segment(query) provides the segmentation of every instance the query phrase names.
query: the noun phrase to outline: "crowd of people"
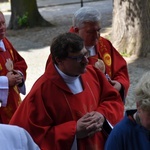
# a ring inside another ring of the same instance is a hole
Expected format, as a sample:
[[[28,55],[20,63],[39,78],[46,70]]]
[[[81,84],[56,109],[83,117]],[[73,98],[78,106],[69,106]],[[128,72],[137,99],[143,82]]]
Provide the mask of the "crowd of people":
[[[5,36],[6,28],[4,15],[0,11],[0,105],[0,121],[1,131],[0,132],[3,144],[2,147],[7,150],[14,148],[20,147],[27,150],[52,150],[56,149],[59,150],[63,149],[68,150],[99,150],[120,149],[125,150],[136,149],[145,150],[146,147],[150,147],[150,96],[149,92],[150,88],[150,81],[148,77],[150,73],[145,74],[137,86],[135,95],[137,103],[137,110],[130,110],[124,113],[124,105],[130,83],[126,61],[113,46],[111,42],[100,35],[101,25],[101,15],[97,9],[90,7],[82,7],[74,13],[72,26],[68,31],[55,36],[50,46],[50,53],[45,67],[45,71],[34,84],[32,88],[23,100],[20,99],[20,93],[25,94],[25,88],[26,72],[27,66],[25,60],[19,54]],[[5,144],[6,140],[9,141],[7,145]],[[4,136],[5,131],[9,133]]]

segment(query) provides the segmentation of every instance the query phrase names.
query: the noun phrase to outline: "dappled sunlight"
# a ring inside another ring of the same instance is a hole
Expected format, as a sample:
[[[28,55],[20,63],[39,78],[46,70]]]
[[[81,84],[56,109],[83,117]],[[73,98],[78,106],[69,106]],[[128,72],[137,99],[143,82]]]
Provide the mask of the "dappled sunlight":
[[[0,11],[4,12],[3,13],[7,11],[10,11],[10,3],[8,2],[0,2]]]
[[[140,58],[140,57],[134,55],[130,57],[125,57],[125,61],[126,60],[128,65],[128,69],[130,80],[130,86],[126,100],[126,109],[135,109],[136,107],[136,105],[134,97],[134,89],[139,80],[144,73],[150,70],[150,60],[149,62],[150,56]]]
[[[75,11],[80,7],[80,3],[75,5],[63,6],[47,7],[43,7],[39,8],[39,11],[43,17],[47,20],[51,22],[55,22],[57,26],[51,27],[38,27],[30,29],[16,30],[18,31],[12,30],[7,30],[8,39],[9,39],[17,50],[18,50],[22,57],[24,57],[28,65],[27,74],[26,87],[27,85],[27,94],[38,77],[44,72],[45,68],[46,61],[50,52],[50,48],[51,40],[57,35],[64,32],[67,32],[72,24],[72,16]],[[127,61],[130,79],[131,82],[127,98],[126,99],[126,109],[130,109],[135,108],[134,95],[133,91],[136,84],[143,73],[149,70],[150,70],[150,66],[149,59],[147,58],[139,58],[135,56],[130,56],[132,57],[125,57],[126,62]],[[87,6],[91,6],[98,7],[101,12],[103,17],[102,20],[102,25],[101,36],[103,36],[110,40],[111,40],[111,33],[112,11],[112,7],[108,7],[113,3],[108,0],[104,1],[100,1],[92,3],[93,2],[84,4]],[[5,9],[4,13],[6,21],[7,26],[8,25],[11,13],[10,8],[7,3],[7,7],[3,5],[3,10],[1,9],[2,11]],[[2,6],[0,2],[0,4],[0,9]],[[24,98],[23,94],[21,98]],[[45,1],[40,1],[43,2]]]
[[[133,55],[129,57],[124,57],[124,58],[127,62],[128,66],[130,63],[134,63],[139,57],[135,55]]]

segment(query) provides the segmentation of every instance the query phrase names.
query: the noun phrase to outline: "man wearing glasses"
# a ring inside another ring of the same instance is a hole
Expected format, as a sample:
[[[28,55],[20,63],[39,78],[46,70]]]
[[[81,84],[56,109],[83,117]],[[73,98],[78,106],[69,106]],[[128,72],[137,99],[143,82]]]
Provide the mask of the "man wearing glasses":
[[[18,125],[26,129],[31,135],[34,140],[39,146],[43,150],[99,150],[104,149],[104,145],[107,137],[106,130],[108,123],[114,125],[122,119],[124,110],[124,105],[118,92],[110,85],[105,76],[101,71],[91,65],[87,65],[89,53],[84,46],[83,39],[77,35],[72,33],[64,33],[53,39],[51,46],[51,55],[52,59],[47,66],[44,74],[38,79],[29,93],[23,101],[15,114],[11,120],[10,124]]]
[[[70,29],[69,31],[78,35],[82,38],[84,39],[84,43],[85,47],[89,52],[89,58],[88,56],[89,64],[94,66],[101,70],[106,76],[106,77],[111,85],[119,92],[124,102],[128,91],[129,85],[129,79],[126,61],[124,59],[119,53],[113,46],[110,41],[100,36],[101,24],[101,15],[99,11],[94,8],[90,7],[82,7],[74,13],[73,20],[73,25]],[[47,65],[51,60],[51,56],[50,56],[47,61]]]
[[[110,41],[100,36],[101,26],[101,15],[99,11],[94,8],[90,7],[82,7],[74,13],[73,20],[73,25],[69,31],[75,33],[84,39],[86,49],[88,49],[90,53],[89,60],[89,64],[93,65],[99,68],[97,64],[103,62],[105,67],[105,70],[103,71],[108,79],[108,80],[113,87],[118,91],[119,91],[122,98],[124,101],[127,94],[129,86],[129,79],[126,61],[124,59],[113,46]]]

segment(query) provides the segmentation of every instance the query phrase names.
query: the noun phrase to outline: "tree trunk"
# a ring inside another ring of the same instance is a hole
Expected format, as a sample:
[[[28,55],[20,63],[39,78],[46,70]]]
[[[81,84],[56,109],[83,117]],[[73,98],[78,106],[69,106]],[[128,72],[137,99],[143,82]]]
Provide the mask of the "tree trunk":
[[[147,55],[150,51],[150,0],[114,0],[113,3],[114,4],[113,11],[112,33],[112,41],[114,45],[118,50],[119,52],[124,53],[131,55],[135,55],[142,56],[146,57]]]
[[[0,4],[2,2],[8,2],[10,0],[0,0]]]
[[[11,16],[10,21],[8,27],[10,29],[18,29],[26,27],[27,27],[31,28],[29,27],[44,26],[49,26],[53,25],[51,24],[42,17],[39,12],[38,9],[37,5],[36,0],[11,0]]]

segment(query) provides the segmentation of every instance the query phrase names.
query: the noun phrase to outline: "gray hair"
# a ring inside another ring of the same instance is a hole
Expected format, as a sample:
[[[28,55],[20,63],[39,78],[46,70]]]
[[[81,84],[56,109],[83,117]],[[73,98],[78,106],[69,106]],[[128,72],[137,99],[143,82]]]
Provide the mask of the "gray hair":
[[[72,20],[74,28],[75,27],[81,28],[84,22],[100,22],[101,18],[101,14],[100,13],[97,9],[90,7],[81,7],[80,9],[76,11],[74,15]]]
[[[146,72],[139,81],[135,89],[135,99],[141,109],[146,111],[150,112],[150,71],[148,72]]]

